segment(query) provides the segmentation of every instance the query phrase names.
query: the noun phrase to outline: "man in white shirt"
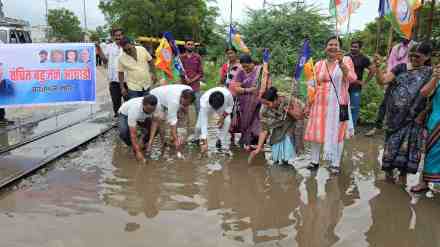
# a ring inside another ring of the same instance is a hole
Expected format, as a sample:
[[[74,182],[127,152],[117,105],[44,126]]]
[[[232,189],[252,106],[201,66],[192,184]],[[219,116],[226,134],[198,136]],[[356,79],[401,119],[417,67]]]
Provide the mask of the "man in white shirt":
[[[156,96],[158,100],[158,107],[157,114],[155,114],[154,120],[151,128],[150,139],[147,148],[148,151],[150,151],[154,137],[160,125],[166,121],[171,129],[171,135],[172,141],[176,148],[178,150],[183,143],[183,139],[180,137],[178,137],[177,131],[178,113],[179,111],[187,113],[189,107],[195,100],[195,94],[191,87],[187,85],[177,84],[171,85],[166,85],[155,88],[150,91],[150,94]]]
[[[137,132],[138,122],[142,122],[151,121],[154,114],[157,108],[158,100],[156,96],[150,94],[143,97],[134,98],[124,103],[119,110],[119,136],[128,146],[132,146],[135,154],[138,161],[145,161],[144,153],[141,147],[144,144],[140,144],[137,137]],[[149,133],[149,129],[147,129],[146,137],[150,136]]]
[[[118,75],[118,66],[119,58],[123,52],[121,47],[119,45],[120,40],[124,37],[123,29],[112,29],[111,34],[112,38],[114,42],[105,45],[101,45],[102,53],[98,54],[101,58],[106,65],[107,63],[107,76],[110,83],[109,87],[115,116],[116,117],[122,102],[122,95]]]
[[[196,127],[196,136],[199,135],[200,144],[202,153],[207,152],[208,148],[208,144],[207,140],[208,134],[208,121],[209,117],[215,114],[219,115],[219,120],[217,124],[219,131],[217,139],[220,140],[225,150],[229,150],[228,135],[231,122],[231,115],[233,108],[234,101],[232,95],[228,89],[224,87],[216,87],[209,90],[202,95],[200,102],[201,107]]]

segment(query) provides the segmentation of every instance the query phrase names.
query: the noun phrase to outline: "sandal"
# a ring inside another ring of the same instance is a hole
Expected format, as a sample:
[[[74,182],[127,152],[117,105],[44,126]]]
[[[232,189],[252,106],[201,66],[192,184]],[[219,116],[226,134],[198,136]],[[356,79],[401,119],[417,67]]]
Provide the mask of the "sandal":
[[[428,186],[426,185],[424,186],[418,185],[415,186],[410,189],[410,192],[415,193],[415,194],[422,193],[426,192],[430,190]]]
[[[310,163],[306,168],[309,170],[314,171],[319,169],[319,164],[317,163]]]

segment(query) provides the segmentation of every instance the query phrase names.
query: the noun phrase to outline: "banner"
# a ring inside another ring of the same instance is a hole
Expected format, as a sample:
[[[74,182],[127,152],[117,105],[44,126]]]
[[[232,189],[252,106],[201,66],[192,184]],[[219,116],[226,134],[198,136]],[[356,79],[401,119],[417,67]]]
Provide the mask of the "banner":
[[[95,45],[90,43],[65,43],[61,44],[0,44],[0,107],[14,107],[40,105],[66,104],[81,103],[92,103],[96,102],[96,66]]]

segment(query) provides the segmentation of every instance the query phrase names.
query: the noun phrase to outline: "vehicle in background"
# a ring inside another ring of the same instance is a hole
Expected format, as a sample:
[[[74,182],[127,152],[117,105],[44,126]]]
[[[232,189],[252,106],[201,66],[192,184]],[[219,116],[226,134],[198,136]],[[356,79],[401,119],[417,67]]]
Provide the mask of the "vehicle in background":
[[[9,44],[24,43],[32,43],[32,41],[29,23],[25,21],[6,17],[0,19],[0,39],[1,43]]]

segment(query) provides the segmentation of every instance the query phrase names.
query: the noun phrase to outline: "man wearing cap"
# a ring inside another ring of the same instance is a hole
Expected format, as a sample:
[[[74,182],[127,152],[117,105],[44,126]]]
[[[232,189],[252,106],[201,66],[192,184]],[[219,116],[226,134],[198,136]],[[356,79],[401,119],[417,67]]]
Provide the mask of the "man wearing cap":
[[[120,42],[123,52],[119,59],[119,65],[118,69],[119,73],[119,79],[122,95],[130,99],[144,96],[146,92],[148,92],[153,83],[152,77],[150,73],[150,67],[148,63],[152,61],[152,57],[146,49],[141,46],[137,46],[132,43],[126,36]]]

